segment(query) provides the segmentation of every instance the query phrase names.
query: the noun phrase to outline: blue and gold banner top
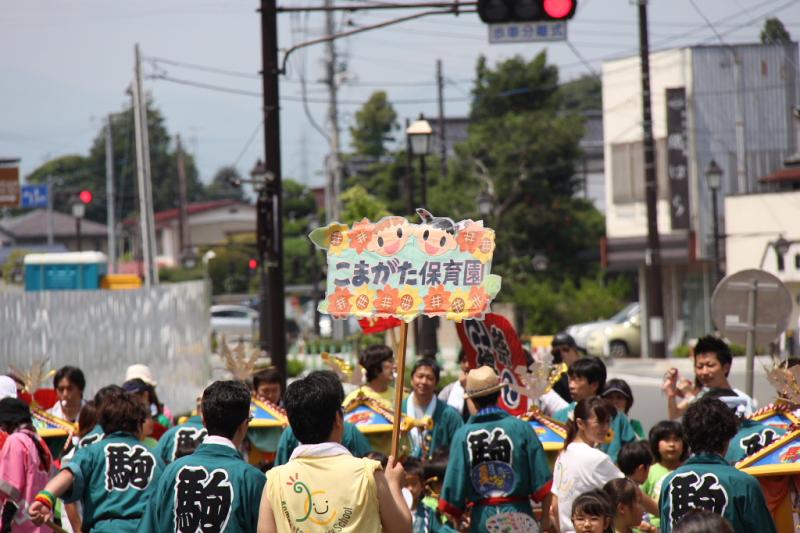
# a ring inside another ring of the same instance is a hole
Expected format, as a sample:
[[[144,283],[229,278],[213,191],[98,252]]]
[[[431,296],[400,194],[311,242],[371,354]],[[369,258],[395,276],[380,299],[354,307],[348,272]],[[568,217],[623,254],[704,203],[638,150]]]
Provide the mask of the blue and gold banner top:
[[[312,231],[309,237],[318,247],[327,251],[328,274],[325,300],[319,304],[319,311],[337,318],[396,317],[408,322],[421,315],[440,316],[459,322],[465,319],[482,319],[501,287],[501,277],[491,274],[491,262],[495,246],[495,231],[483,226],[482,221],[463,220],[457,223],[448,218],[433,216],[423,209],[417,209],[423,223],[415,225],[398,216],[389,216],[375,222],[364,219],[350,227],[336,222]]]

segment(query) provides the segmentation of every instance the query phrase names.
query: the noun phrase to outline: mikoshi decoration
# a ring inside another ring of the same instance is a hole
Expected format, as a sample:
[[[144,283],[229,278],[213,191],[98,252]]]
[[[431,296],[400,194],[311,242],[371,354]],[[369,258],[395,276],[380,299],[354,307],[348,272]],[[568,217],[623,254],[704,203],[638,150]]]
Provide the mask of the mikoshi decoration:
[[[397,352],[398,376],[404,376],[408,323],[418,316],[439,316],[458,322],[467,319],[483,319],[491,302],[500,290],[501,278],[490,273],[495,243],[495,231],[484,226],[482,221],[462,220],[457,223],[450,218],[434,216],[425,209],[416,209],[422,223],[414,224],[399,216],[385,217],[375,223],[364,218],[351,226],[335,222],[312,231],[309,237],[318,247],[327,251],[328,272],[325,299],[318,305],[318,310],[335,318],[397,318],[402,320]],[[392,454],[396,457],[403,386],[402,382],[397,384],[393,430]]]
[[[387,437],[392,437],[393,443],[393,434],[397,413],[387,408],[386,404],[381,401],[369,397],[360,392],[343,408],[345,421],[355,425],[359,431],[367,437],[373,450],[384,452],[391,447],[392,443],[387,443]],[[399,431],[404,434],[416,427],[423,429],[432,429],[433,420],[429,416],[419,420],[401,414],[399,421]]]
[[[800,527],[800,510],[793,503],[800,498],[800,443],[800,429],[794,425],[789,432],[776,441],[736,464],[737,468],[756,477],[759,481],[763,490],[778,531],[797,531]]]
[[[559,451],[563,448],[566,437],[566,427],[555,420],[543,414],[538,408],[535,407],[526,413],[518,417],[529,423],[536,433],[543,447],[546,452],[552,452]]]
[[[54,369],[47,370],[49,363],[49,359],[45,358],[40,360],[33,360],[29,369],[25,371],[21,370],[13,365],[9,366],[12,374],[16,376],[23,382],[24,386],[20,399],[32,407],[37,407],[43,410],[47,410],[54,406],[58,399],[55,389],[46,387],[41,387],[42,383],[48,381],[56,374]]]
[[[234,379],[242,381],[248,381],[252,376],[255,370],[256,365],[262,353],[258,348],[250,348],[248,354],[248,349],[242,341],[238,342],[232,349],[228,344],[224,335],[220,335],[219,346],[220,356],[225,364],[227,369],[232,375]]]
[[[353,366],[345,360],[336,356],[331,356],[327,351],[320,354],[323,362],[330,367],[332,371],[336,374],[343,383],[348,383],[357,386],[361,384],[364,376],[364,369],[359,365]]]
[[[794,426],[800,426],[800,419],[793,412],[798,406],[790,404],[784,400],[779,399],[774,402],[754,412],[749,418],[767,425],[780,428],[787,431]]]
[[[268,401],[263,401],[251,396],[250,414],[252,418],[248,425],[248,439],[251,445],[248,455],[248,462],[254,465],[259,465],[265,462],[273,462],[282,431],[288,426],[288,418],[284,409]]]

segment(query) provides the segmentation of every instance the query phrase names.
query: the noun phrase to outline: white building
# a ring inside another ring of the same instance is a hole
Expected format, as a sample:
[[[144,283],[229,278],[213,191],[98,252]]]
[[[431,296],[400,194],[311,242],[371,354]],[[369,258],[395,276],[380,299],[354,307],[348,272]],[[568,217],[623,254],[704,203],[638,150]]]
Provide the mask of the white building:
[[[722,198],[759,192],[767,188],[758,180],[781,167],[785,159],[796,150],[797,134],[793,120],[793,110],[798,103],[798,51],[795,43],[786,46],[746,45],[724,46],[696,46],[651,53],[651,88],[658,188],[658,224],[662,245],[665,338],[670,347],[713,330],[708,306],[715,282],[711,196],[704,172],[713,158],[724,171],[719,204],[720,233],[727,233],[735,213],[737,231],[762,223],[770,214],[742,213]],[[603,260],[609,269],[639,271],[640,300],[646,308],[644,272],[647,227],[644,188],[642,113],[639,60],[637,56],[604,63],[602,71],[603,85],[603,132],[605,156],[607,238],[602,247]],[[668,135],[668,104],[673,108]],[[666,89],[679,89],[671,93],[668,103]],[[729,273],[739,268],[730,263]]]

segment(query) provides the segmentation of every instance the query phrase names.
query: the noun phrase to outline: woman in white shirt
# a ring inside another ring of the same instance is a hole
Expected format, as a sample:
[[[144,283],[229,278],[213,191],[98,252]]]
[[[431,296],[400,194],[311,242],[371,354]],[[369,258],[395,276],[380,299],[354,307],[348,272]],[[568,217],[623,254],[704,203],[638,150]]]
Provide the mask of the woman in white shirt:
[[[613,408],[599,396],[593,396],[579,401],[568,423],[568,429],[565,447],[556,460],[553,478],[552,492],[555,497],[553,506],[556,510],[560,526],[561,533],[575,532],[571,518],[572,506],[575,499],[583,493],[593,489],[600,489],[610,480],[624,477],[623,473],[616,467],[607,454],[595,448],[605,441],[610,423],[615,413]]]

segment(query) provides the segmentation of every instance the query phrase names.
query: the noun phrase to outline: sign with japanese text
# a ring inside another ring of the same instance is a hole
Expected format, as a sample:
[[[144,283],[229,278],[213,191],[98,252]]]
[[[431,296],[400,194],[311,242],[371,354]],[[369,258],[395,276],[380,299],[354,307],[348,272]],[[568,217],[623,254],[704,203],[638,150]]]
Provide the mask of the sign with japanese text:
[[[689,205],[688,160],[687,154],[688,146],[686,110],[686,93],[685,88],[667,88],[666,92],[667,112],[666,118],[667,136],[667,169],[669,182],[670,200],[670,216],[672,229],[690,229]]]
[[[482,319],[500,288],[501,278],[490,273],[496,234],[480,221],[464,220],[457,223],[448,218],[435,217],[420,208],[421,224],[411,224],[404,217],[390,216],[375,222],[364,219],[350,227],[344,224],[333,223],[313,231],[309,236],[317,246],[327,251],[328,274],[325,300],[319,304],[319,311],[335,317],[380,318],[395,317],[408,322],[421,315],[440,316],[459,322],[467,318]]]
[[[483,321],[466,320],[455,326],[470,368],[476,368],[483,365],[493,366],[501,380],[508,383],[524,386],[524,382],[514,369],[518,367],[527,368],[528,362],[522,346],[514,327],[505,317],[489,312]],[[528,398],[509,387],[504,387],[500,399],[500,406],[512,414],[519,415],[526,413],[528,408]]]
[[[32,208],[47,207],[48,203],[48,185],[44,184],[40,185],[25,185],[21,187],[21,198],[20,207],[25,208]]]
[[[537,22],[521,22],[497,23],[488,25],[489,37],[489,43],[494,44],[551,41],[564,41],[567,37],[567,21],[539,21]]]
[[[19,168],[16,166],[0,166],[0,207],[18,207],[20,202]]]

